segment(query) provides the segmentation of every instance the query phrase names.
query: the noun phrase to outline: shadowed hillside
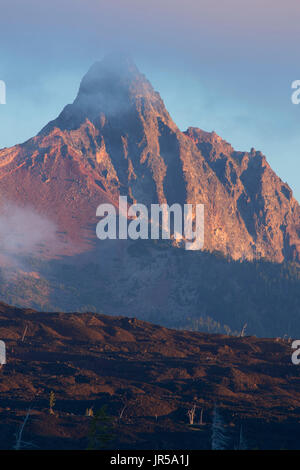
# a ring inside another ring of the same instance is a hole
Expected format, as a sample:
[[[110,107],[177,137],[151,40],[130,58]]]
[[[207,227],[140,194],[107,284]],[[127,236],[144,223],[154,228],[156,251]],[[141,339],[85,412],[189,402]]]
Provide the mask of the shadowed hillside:
[[[7,344],[7,364],[0,370],[0,384],[1,448],[11,448],[15,443],[14,435],[30,407],[30,415],[24,431],[23,440],[41,448],[86,448],[92,416],[85,416],[89,408],[95,412],[106,405],[115,448],[190,449],[211,448],[213,414],[217,411],[221,417],[223,431],[228,437],[231,446],[239,446],[241,425],[243,430],[243,443],[250,448],[299,448],[300,401],[299,396],[299,370],[291,361],[291,346],[287,341],[249,337],[240,338],[170,330],[135,319],[91,314],[40,313],[30,310],[21,310],[0,304],[0,336]],[[194,425],[190,427],[187,412],[196,406]],[[54,391],[55,403],[50,414],[50,391]]]

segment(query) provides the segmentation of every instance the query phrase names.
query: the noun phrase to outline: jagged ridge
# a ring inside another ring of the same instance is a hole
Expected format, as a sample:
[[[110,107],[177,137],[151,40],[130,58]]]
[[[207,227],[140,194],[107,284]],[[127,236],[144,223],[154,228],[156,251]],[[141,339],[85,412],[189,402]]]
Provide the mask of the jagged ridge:
[[[96,207],[103,201],[117,202],[119,194],[126,194],[131,200],[149,204],[154,202],[205,203],[205,249],[221,251],[235,259],[250,259],[264,257],[273,261],[294,260],[299,261],[299,205],[293,197],[291,189],[273,172],[263,155],[253,149],[249,152],[237,152],[218,135],[191,128],[183,134],[172,120],[159,95],[130,60],[113,56],[93,65],[82,81],[74,103],[66,106],[58,118],[47,125],[38,136],[21,145],[0,151],[0,180],[1,198],[29,204],[56,220],[61,231],[67,233],[66,239],[75,239],[80,250],[87,248],[86,238],[95,239],[92,227]]]

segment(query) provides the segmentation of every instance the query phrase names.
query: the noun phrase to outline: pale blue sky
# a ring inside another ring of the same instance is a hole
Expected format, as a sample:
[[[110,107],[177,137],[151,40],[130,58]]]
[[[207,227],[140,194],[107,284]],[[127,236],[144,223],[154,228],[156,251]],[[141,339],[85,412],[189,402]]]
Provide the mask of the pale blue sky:
[[[0,78],[7,83],[7,105],[0,105],[0,148],[22,142],[34,135],[68,103],[74,99],[82,76],[93,62],[102,58],[104,54],[118,48],[128,51],[159,92],[175,122],[184,130],[189,126],[197,126],[209,131],[214,130],[239,150],[248,150],[253,147],[264,152],[268,160],[279,176],[291,186],[296,197],[300,201],[299,162],[300,135],[299,131],[300,107],[291,103],[291,82],[300,78],[299,58],[300,30],[300,3],[290,0],[284,2],[225,0],[165,0],[146,2],[142,0],[53,0],[49,2],[34,0],[2,0],[0,20]]]

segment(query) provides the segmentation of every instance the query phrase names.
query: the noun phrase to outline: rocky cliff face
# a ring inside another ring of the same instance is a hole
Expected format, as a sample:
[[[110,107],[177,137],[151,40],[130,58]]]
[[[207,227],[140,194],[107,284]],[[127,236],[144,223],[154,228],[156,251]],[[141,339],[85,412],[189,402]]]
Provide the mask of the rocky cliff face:
[[[274,261],[291,260],[299,260],[300,247],[299,242],[300,217],[299,204],[293,197],[291,189],[273,171],[262,153],[252,148],[250,152],[239,152],[234,150],[231,145],[214,133],[208,133],[196,128],[190,128],[184,133],[192,139],[221,184],[223,193],[220,199],[216,198],[217,212],[209,217],[212,224],[210,249],[216,246],[222,251],[236,257],[245,257],[250,259],[260,257],[264,257]],[[217,226],[220,216],[222,222]]]
[[[159,95],[131,61],[122,57],[109,57],[93,65],[82,81],[74,103],[66,106],[57,119],[51,122],[35,137],[21,145],[0,151],[0,192],[2,204],[7,201],[34,207],[39,212],[45,214],[56,222],[63,242],[61,251],[67,253],[89,249],[91,243],[95,243],[95,210],[102,201],[117,204],[119,195],[127,195],[130,202],[156,203],[203,203],[205,207],[205,249],[211,251],[218,250],[235,259],[249,259],[265,257],[272,261],[300,260],[300,217],[299,205],[293,197],[291,189],[273,172],[263,155],[253,149],[249,152],[237,152],[226,142],[214,133],[209,133],[193,127],[182,133],[172,120]]]

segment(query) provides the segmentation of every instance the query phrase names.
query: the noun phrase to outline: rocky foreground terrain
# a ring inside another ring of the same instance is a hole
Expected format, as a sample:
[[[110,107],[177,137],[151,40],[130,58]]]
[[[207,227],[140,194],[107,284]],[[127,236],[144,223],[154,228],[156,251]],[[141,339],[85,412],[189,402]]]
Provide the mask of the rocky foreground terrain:
[[[227,448],[243,446],[251,449],[274,448],[281,449],[300,448],[300,368],[291,363],[291,343],[284,339],[264,339],[253,337],[238,337],[171,330],[131,318],[91,314],[39,313],[32,310],[23,310],[0,304],[0,339],[5,341],[7,348],[7,363],[0,370],[0,449],[12,449],[16,444],[16,435],[29,410],[29,416],[24,428],[21,446],[45,449],[85,449],[88,445],[88,438],[94,418],[86,415],[86,410],[92,408],[94,414],[105,405],[107,414],[111,417],[110,428],[112,439],[107,445],[119,449],[203,449],[212,447],[214,409],[227,437]],[[196,408],[194,425],[190,425],[187,413],[195,404]],[[51,414],[49,397],[52,390],[56,399]]]

